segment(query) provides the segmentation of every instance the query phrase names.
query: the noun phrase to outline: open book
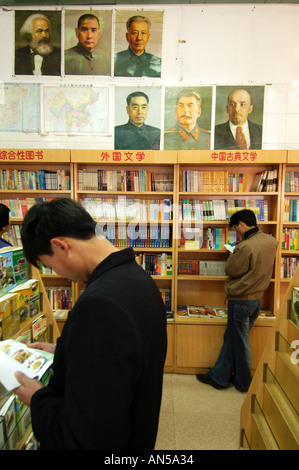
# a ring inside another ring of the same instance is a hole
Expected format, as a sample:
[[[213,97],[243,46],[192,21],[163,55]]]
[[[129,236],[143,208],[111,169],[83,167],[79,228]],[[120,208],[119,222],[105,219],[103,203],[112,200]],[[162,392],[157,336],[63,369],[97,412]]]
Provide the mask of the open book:
[[[9,391],[12,390],[20,385],[15,376],[15,372],[18,371],[22,372],[30,378],[35,378],[40,379],[52,364],[54,355],[51,353],[37,349],[29,348],[24,344],[10,339],[0,342],[0,381],[5,388]]]
[[[232,253],[234,252],[234,246],[233,246],[229,244],[225,244],[224,247],[229,251]]]

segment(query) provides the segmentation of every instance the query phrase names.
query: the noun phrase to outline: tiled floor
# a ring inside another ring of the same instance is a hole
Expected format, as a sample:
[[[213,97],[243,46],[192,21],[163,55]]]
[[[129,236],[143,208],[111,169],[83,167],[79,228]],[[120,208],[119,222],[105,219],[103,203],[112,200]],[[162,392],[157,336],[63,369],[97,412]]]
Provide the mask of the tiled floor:
[[[238,392],[233,385],[223,390],[217,390],[210,386],[200,383],[194,375],[174,374],[164,374],[164,380],[162,401],[158,434],[156,444],[156,450],[238,450],[239,446],[240,416],[240,410],[246,394]]]

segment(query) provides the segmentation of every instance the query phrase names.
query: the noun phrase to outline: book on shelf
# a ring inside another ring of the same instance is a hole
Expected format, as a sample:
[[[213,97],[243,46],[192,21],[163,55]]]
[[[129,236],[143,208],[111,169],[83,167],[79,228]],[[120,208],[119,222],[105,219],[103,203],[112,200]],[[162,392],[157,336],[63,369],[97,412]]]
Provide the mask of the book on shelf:
[[[228,244],[232,245],[241,239],[236,232],[225,227],[209,227],[202,230],[202,235],[198,236],[199,228],[182,228],[181,233],[179,244],[179,248],[192,249],[225,249],[225,245]],[[187,245],[192,241],[196,242],[197,247],[191,248]],[[194,230],[194,234],[193,241],[190,235]]]
[[[10,215],[11,219],[15,218],[19,218],[23,219],[30,208],[38,202],[49,201],[52,199],[50,197],[32,198],[29,197],[25,198],[18,198],[20,197],[13,199],[4,199],[0,200],[1,203],[7,205],[7,206],[10,210]]]
[[[172,228],[168,226],[153,224],[148,225],[142,223],[130,224],[128,225],[119,223],[115,224],[106,223],[98,224],[99,226],[97,230],[111,242],[115,246],[122,248],[130,247],[135,248],[170,248],[172,244]]]
[[[297,171],[286,171],[285,178],[285,192],[299,192],[299,172]]]
[[[45,170],[41,169],[32,171],[16,169],[0,169],[0,190],[16,190],[20,191],[25,190],[70,190],[70,177],[65,170],[61,169],[54,171]]]
[[[274,170],[266,170],[256,173],[250,191],[253,192],[275,192],[277,191],[278,179],[278,173],[277,169],[272,169]]]
[[[14,247],[18,246],[22,246],[21,237],[21,227],[22,226],[13,224],[14,225],[10,225],[9,231],[2,234],[2,238],[6,240],[7,242],[11,243]],[[11,223],[13,222],[11,219]]]
[[[38,446],[36,440],[34,446],[32,442],[29,448],[28,438],[26,435],[29,431],[29,426],[31,423],[31,418],[30,407],[21,402],[15,394],[11,393],[5,396],[0,407],[0,450],[32,450],[36,450]],[[32,436],[32,431],[29,433],[31,441],[33,441]],[[25,443],[22,442],[25,437]]]
[[[132,220],[145,221],[168,221],[172,220],[172,199],[168,198],[158,199],[151,199],[129,198],[123,196],[119,196],[116,198],[83,198],[79,201],[82,205],[93,218],[98,221],[106,220],[113,221],[128,221]]]
[[[72,308],[72,290],[70,286],[45,286],[45,287],[52,310],[62,310],[66,309],[68,310]]]
[[[10,394],[12,395],[7,396],[0,409],[0,450],[15,450],[17,443],[19,439],[19,434],[17,426],[16,398],[15,394]]]
[[[291,304],[290,318],[293,323],[299,327],[299,287],[293,287],[292,295]]]
[[[160,293],[165,307],[166,312],[171,312],[172,307],[171,302],[171,289],[169,288],[159,288]]]
[[[282,244],[281,246],[283,250],[298,250],[299,248],[299,229],[291,228],[283,228],[282,233]]]
[[[0,339],[4,340],[16,335],[24,325],[25,325],[40,312],[40,295],[39,280],[31,279],[15,287],[5,294],[0,297]]]
[[[30,348],[24,344],[14,340],[10,339],[0,342],[0,381],[7,391],[12,390],[20,385],[15,376],[15,372],[18,371],[22,372],[30,378],[35,378],[40,379],[52,364],[54,355],[45,351]]]
[[[281,258],[281,278],[289,279],[292,278],[295,272],[299,259],[298,257],[285,257]]]
[[[227,318],[227,308],[223,307],[216,307],[209,305],[188,305],[184,306],[180,305],[177,308],[177,315],[180,317],[204,318]]]
[[[79,169],[78,174],[78,189],[81,191],[86,191],[90,190],[97,191],[119,191],[150,192],[155,191],[168,192],[173,191],[173,173],[169,172],[153,172],[145,169],[131,170],[118,170],[96,169]]]
[[[254,212],[258,221],[268,221],[268,200],[259,198],[257,199],[231,199],[223,200],[219,199],[213,200],[198,200],[186,198],[186,199],[179,199],[179,221],[226,221],[236,212],[243,209],[249,209]]]
[[[40,292],[39,281],[35,279],[30,279],[18,285],[9,291],[10,294],[16,294],[16,304],[17,310],[20,320],[20,329],[27,323],[29,319],[37,315],[40,311]]]
[[[178,259],[178,274],[180,275],[184,274],[185,275],[191,275],[214,276],[225,276],[225,260],[186,260]]]
[[[224,171],[210,171],[188,170],[182,170],[181,168],[179,178],[179,191],[182,192],[245,192],[247,184],[247,174],[243,173]]]
[[[299,220],[299,203],[297,199],[284,199],[283,222],[298,222]]]
[[[147,273],[151,275],[166,276],[172,276],[172,255],[167,253],[140,253],[135,255],[135,259],[138,265],[142,267]]]
[[[29,279],[29,265],[27,260],[24,255],[23,247],[9,247],[0,249],[0,295],[11,290],[14,287],[25,281]]]
[[[200,318],[212,318],[214,319],[227,318],[227,307],[222,307],[210,305],[204,304],[206,305],[178,305],[177,310],[177,317]],[[270,309],[262,308],[260,312],[259,317],[266,318],[273,318],[274,316]]]

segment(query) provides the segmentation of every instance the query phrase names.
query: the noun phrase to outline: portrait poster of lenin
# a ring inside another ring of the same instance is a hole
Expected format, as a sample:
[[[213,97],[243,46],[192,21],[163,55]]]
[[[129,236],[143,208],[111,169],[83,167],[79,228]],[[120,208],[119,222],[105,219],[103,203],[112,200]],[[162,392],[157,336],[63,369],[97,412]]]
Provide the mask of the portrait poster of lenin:
[[[214,144],[214,150],[248,150],[253,149],[257,150],[262,149],[263,116],[264,102],[264,86],[259,86],[230,85],[232,86],[216,86],[216,93],[215,127]]]

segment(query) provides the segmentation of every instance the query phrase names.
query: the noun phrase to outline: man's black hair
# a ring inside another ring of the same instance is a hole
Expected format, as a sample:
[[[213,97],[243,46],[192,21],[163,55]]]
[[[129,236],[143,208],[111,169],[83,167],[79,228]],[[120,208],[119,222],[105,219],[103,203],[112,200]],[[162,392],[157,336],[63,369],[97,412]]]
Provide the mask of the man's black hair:
[[[231,217],[229,222],[229,226],[230,228],[233,226],[238,226],[238,225],[240,221],[244,222],[247,226],[252,227],[252,226],[256,227],[257,225],[257,221],[254,212],[248,209],[244,209],[234,213]]]
[[[25,256],[30,263],[37,267],[39,256],[45,254],[52,255],[51,239],[56,237],[63,236],[83,240],[87,240],[95,236],[95,231],[96,223],[85,209],[80,204],[73,200],[66,198],[54,199],[49,202],[44,202],[38,203],[29,209],[22,224],[21,237]]]
[[[10,210],[5,204],[1,204],[0,202],[0,229],[1,229],[5,227],[9,224],[9,214]]]
[[[127,101],[127,105],[129,106],[132,98],[137,97],[144,97],[147,101],[148,104],[149,102],[149,98],[145,93],[140,91],[135,91],[137,92],[133,92],[127,96],[126,101]]]
[[[98,17],[92,14],[88,13],[86,14],[84,14],[79,17],[77,24],[77,28],[79,29],[81,25],[81,21],[82,22],[86,19],[96,19],[98,23],[99,29],[100,27],[100,23]]]

